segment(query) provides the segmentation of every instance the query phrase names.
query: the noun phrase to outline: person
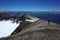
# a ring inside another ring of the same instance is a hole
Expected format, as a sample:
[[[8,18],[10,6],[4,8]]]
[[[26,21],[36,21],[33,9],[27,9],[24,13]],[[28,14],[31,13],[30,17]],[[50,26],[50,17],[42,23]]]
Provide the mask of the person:
[[[50,24],[50,20],[48,20],[48,26]]]

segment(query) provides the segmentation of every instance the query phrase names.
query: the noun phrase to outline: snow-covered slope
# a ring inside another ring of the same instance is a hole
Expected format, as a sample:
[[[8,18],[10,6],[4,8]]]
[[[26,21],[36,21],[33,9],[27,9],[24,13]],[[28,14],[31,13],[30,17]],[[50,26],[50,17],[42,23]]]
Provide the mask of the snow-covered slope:
[[[2,20],[4,21],[0,21],[0,38],[3,37],[9,36],[19,25],[19,23],[12,23],[12,21],[8,20],[6,21]]]
[[[38,20],[39,20],[39,18],[32,16],[28,15],[26,16],[30,19],[26,19],[26,21],[34,22]]]

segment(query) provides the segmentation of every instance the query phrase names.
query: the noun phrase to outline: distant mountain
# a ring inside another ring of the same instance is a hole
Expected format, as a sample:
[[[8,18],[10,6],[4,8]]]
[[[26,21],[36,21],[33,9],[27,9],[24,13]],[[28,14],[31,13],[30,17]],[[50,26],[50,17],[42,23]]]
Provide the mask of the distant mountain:
[[[9,13],[11,12],[2,12],[4,13],[0,13],[0,20],[4,20],[15,19],[16,20],[17,18],[17,21],[22,21],[23,20],[33,22],[37,20],[39,20],[39,18],[33,16],[28,14],[19,14],[18,16],[16,15],[10,14],[13,12]]]
[[[4,14],[0,13],[0,20],[10,20],[8,19],[12,18],[12,16],[6,13],[2,13]]]
[[[49,21],[54,22],[60,24],[60,12],[47,12],[35,11],[7,11],[8,14],[11,14],[17,16],[23,14],[27,14],[32,15],[39,18],[40,19],[47,20],[51,20]],[[6,12],[2,12],[0,13],[4,13]]]

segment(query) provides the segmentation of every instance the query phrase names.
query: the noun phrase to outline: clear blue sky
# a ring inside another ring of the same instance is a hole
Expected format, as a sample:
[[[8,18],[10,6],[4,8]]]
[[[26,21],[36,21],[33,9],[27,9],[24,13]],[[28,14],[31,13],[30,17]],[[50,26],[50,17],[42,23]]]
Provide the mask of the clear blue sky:
[[[60,0],[0,0],[0,11],[60,11]]]

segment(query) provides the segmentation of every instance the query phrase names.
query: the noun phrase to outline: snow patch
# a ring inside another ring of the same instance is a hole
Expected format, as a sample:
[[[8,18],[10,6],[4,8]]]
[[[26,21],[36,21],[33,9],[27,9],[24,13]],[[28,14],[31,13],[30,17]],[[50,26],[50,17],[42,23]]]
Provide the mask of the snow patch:
[[[39,20],[39,18],[31,16],[28,15],[28,18],[30,19],[26,19],[26,21],[35,22],[35,21]]]
[[[26,21],[33,22],[37,21],[39,19],[31,19],[33,20],[26,19]]]
[[[19,25],[20,24],[15,22],[15,24],[14,22],[13,24],[11,20],[6,21],[2,20],[4,21],[0,21],[0,39],[2,37],[6,37],[10,35]]]

